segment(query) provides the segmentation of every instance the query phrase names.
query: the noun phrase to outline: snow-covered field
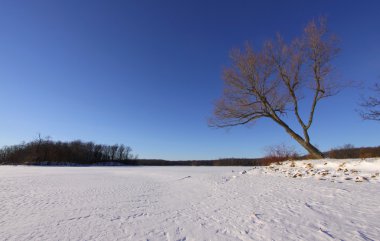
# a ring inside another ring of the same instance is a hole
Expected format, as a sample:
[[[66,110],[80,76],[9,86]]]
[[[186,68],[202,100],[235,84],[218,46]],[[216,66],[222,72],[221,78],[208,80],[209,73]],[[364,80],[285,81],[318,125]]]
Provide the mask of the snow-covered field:
[[[261,168],[227,167],[46,167],[0,166],[0,240],[171,240],[380,240],[380,183],[376,177],[376,167],[372,167],[367,170],[370,179],[355,183],[355,178],[346,180],[345,172],[337,171],[339,176],[331,177],[342,162],[335,167],[330,160],[328,164],[315,164],[312,170],[329,169],[329,174],[306,175],[307,163],[297,162],[296,168],[290,163],[272,167]],[[302,176],[293,177],[296,172],[302,173]]]

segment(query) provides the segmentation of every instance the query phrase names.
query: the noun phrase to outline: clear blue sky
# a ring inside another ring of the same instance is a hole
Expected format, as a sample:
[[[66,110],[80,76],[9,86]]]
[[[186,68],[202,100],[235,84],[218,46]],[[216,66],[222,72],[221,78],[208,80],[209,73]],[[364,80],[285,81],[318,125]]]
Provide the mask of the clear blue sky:
[[[123,143],[130,145],[141,158],[202,159],[226,157],[252,157],[261,156],[266,146],[284,142],[297,146],[279,126],[263,120],[250,127],[237,127],[229,130],[208,128],[207,121],[213,111],[213,102],[220,96],[222,89],[221,70],[230,63],[228,56],[230,49],[242,45],[248,40],[256,46],[280,32],[288,39],[300,33],[304,25],[314,17],[324,15],[328,17],[329,26],[342,40],[342,52],[335,61],[337,77],[345,81],[361,81],[368,87],[380,78],[380,1],[300,1],[144,1],[99,1],[61,0],[31,1],[3,0],[0,5],[0,145],[9,145],[31,140],[39,133],[57,140],[69,140],[80,139],[104,144]],[[323,150],[349,143],[359,146],[369,146],[380,145],[380,122],[361,121],[355,110],[362,94],[367,94],[366,89],[350,88],[319,105],[311,132],[312,142]]]

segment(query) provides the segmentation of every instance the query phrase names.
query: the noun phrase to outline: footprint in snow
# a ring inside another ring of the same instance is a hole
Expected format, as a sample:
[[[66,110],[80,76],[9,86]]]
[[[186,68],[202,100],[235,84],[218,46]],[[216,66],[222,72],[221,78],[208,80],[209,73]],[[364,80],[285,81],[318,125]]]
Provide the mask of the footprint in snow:
[[[187,176],[179,179],[177,179],[179,180],[177,181],[186,179],[191,178],[191,176]]]
[[[366,241],[375,241],[375,240],[370,238],[362,232],[360,231],[356,231],[359,233],[360,237],[364,239]]]
[[[258,226],[259,228],[263,228],[265,224],[261,219],[262,214],[253,214],[251,218],[253,224],[259,225]]]
[[[328,236],[333,239],[335,239],[335,238],[332,234],[331,235],[329,231],[325,230],[324,231],[321,227],[320,230],[320,231]]]

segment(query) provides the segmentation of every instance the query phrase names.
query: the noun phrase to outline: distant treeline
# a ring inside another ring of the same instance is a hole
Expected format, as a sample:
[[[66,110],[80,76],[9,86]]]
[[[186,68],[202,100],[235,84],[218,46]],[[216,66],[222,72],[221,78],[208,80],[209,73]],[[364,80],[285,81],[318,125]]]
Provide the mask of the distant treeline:
[[[229,158],[214,160],[198,160],[176,161],[172,161],[157,159],[138,159],[137,155],[133,155],[131,147],[124,145],[102,145],[91,142],[84,142],[79,140],[70,142],[54,141],[47,138],[40,138],[27,143],[23,143],[18,145],[6,146],[0,149],[0,164],[5,165],[134,165],[157,166],[246,166],[252,166],[265,165],[264,159],[240,158]]]
[[[46,139],[39,138],[31,142],[18,145],[6,146],[0,149],[0,164],[23,165],[68,165],[77,164],[82,165],[103,164],[122,163],[135,158],[136,158],[132,153],[131,147],[124,145],[106,145],[96,144],[92,142],[73,141],[69,142],[53,141]]]
[[[131,147],[124,145],[102,145],[91,142],[75,141],[68,142],[54,141],[47,139],[37,138],[39,139],[30,142],[11,146],[6,146],[0,149],[0,164],[5,165],[133,165],[156,166],[266,166],[273,162],[277,162],[292,159],[297,160],[310,158],[307,156],[296,156],[292,151],[282,150],[286,147],[282,147],[274,153],[273,152],[262,158],[228,158],[213,160],[199,160],[171,161],[159,159],[138,159],[136,155],[133,155]],[[344,146],[332,149],[324,154],[330,158],[338,158],[342,159],[349,158],[361,158],[380,157],[380,146],[376,147],[355,147],[351,145],[344,145]]]
[[[325,154],[330,158],[342,159],[353,158],[363,158],[380,157],[380,146],[374,147],[354,147],[354,146],[350,144],[349,144],[344,145],[344,146],[331,149],[330,151]]]

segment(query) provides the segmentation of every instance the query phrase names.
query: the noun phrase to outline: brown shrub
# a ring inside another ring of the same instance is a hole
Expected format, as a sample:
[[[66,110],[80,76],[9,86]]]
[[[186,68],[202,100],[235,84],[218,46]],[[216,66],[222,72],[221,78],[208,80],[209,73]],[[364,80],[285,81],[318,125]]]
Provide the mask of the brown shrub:
[[[289,146],[283,143],[278,145],[270,146],[265,148],[266,155],[263,157],[262,162],[266,165],[270,165],[271,163],[275,163],[282,162],[288,160],[294,160],[298,158],[300,154],[298,154],[293,146]]]

